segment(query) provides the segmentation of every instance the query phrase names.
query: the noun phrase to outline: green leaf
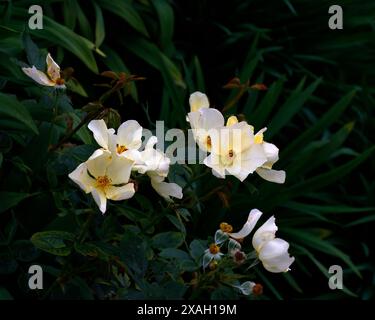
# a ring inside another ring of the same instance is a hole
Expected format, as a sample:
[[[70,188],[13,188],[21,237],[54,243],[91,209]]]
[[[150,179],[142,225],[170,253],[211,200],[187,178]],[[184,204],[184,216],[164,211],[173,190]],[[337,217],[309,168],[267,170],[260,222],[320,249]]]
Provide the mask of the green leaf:
[[[167,215],[167,217],[176,228],[184,234],[186,234],[186,229],[182,221],[182,220],[175,216],[171,215]]]
[[[282,90],[285,80],[280,78],[279,80],[271,85],[271,86],[254,112],[248,113],[245,109],[245,114],[255,128],[259,128],[263,127],[268,117],[271,113],[273,109],[276,105],[277,100]]]
[[[191,260],[189,254],[182,250],[174,248],[166,248],[162,250],[159,255],[162,257],[167,258],[172,258],[180,260]]]
[[[332,275],[328,273],[328,268],[326,267],[317,259],[315,257],[312,253],[305,248],[299,245],[295,245],[296,249],[297,248],[307,256],[317,267],[326,277],[328,280]],[[343,287],[343,292],[353,297],[357,297],[357,295],[350,290],[344,286]]]
[[[88,96],[85,90],[81,84],[75,78],[71,78],[72,79],[68,79],[70,80],[66,82],[66,86],[68,89],[69,90],[82,96],[87,98]]]
[[[38,69],[40,70],[44,70],[46,66],[45,57],[41,53],[39,49],[36,44],[32,41],[30,36],[28,33],[24,32],[22,36],[23,43],[27,56],[28,62],[30,66],[34,66]]]
[[[174,28],[174,14],[172,9],[168,1],[164,0],[153,0],[152,3],[157,13],[159,19],[160,29],[160,44],[164,51],[168,51],[172,46],[172,40]]]
[[[353,90],[341,99],[331,108],[312,126],[300,135],[289,144],[281,153],[280,158],[286,158],[295,150],[302,147],[306,142],[306,141],[310,141],[316,137],[320,132],[331,125],[344,111],[350,104],[355,94],[356,90]]]
[[[176,248],[180,246],[183,242],[184,238],[183,234],[180,232],[165,232],[156,235],[152,238],[153,244],[154,247],[160,249],[160,250],[166,248]]]
[[[297,174],[301,176],[305,175],[311,171],[327,161],[333,153],[337,151],[344,142],[352,130],[355,123],[348,123],[342,127],[342,128],[327,139],[314,144],[312,143],[302,152],[297,155],[290,165],[286,167],[286,171],[288,174],[288,180],[292,176]]]
[[[104,9],[120,17],[136,30],[147,37],[149,36],[146,28],[142,19],[134,8],[131,2],[127,0],[114,0],[110,1],[104,0],[98,0],[97,3]]]
[[[283,300],[283,298],[280,293],[266,276],[260,271],[256,269],[256,271],[255,269],[257,275],[265,285],[266,288],[270,289],[277,299],[278,300]]]
[[[308,232],[308,230],[301,230],[295,229],[283,228],[283,232],[287,233],[291,238],[295,239],[296,242],[301,243],[318,251],[320,251],[332,256],[338,257],[349,266],[358,277],[362,278],[361,274],[356,265],[354,265],[349,256],[337,248],[333,245],[326,239],[322,239]]]
[[[68,256],[71,252],[71,248],[70,244],[66,244],[69,242],[73,242],[75,237],[72,233],[61,231],[46,231],[40,232],[34,234],[31,238],[32,243],[38,248],[54,255],[63,256]]]
[[[108,261],[110,257],[109,255],[96,245],[93,243],[75,243],[74,247],[77,252],[84,256],[93,257],[97,257],[105,261]]]
[[[375,214],[371,214],[373,215],[370,215],[360,218],[345,225],[345,227],[350,227],[357,226],[363,224],[371,223],[371,222],[375,221]]]
[[[289,198],[294,197],[301,194],[305,194],[310,191],[319,189],[324,187],[343,177],[345,175],[349,173],[358,166],[362,163],[369,157],[370,157],[375,149],[375,147],[371,147],[373,148],[368,149],[362,153],[354,159],[340,166],[329,171],[299,183],[289,188],[286,192],[289,196]]]
[[[0,92],[0,118],[10,118],[17,121],[20,124],[22,124],[22,126],[15,128],[17,130],[23,128],[25,128],[38,135],[38,130],[36,126],[27,109],[23,105],[23,104],[19,102],[15,96],[8,95]],[[10,127],[9,130],[12,130],[12,127]],[[1,122],[0,127],[1,129]],[[6,119],[1,119],[4,120]]]
[[[95,11],[96,22],[95,27],[95,45],[98,47],[100,47],[103,42],[105,38],[105,25],[102,11],[100,7],[94,1],[93,4]]]
[[[1,192],[0,193],[0,213],[4,212],[11,208],[15,206],[23,200],[30,196],[30,194],[26,193],[9,192],[3,191]]]
[[[191,256],[197,261],[201,258],[204,252],[207,248],[206,242],[202,240],[198,240],[196,239],[191,242],[189,247]]]
[[[309,86],[302,92],[299,91],[300,86],[294,91],[284,104],[280,107],[279,111],[275,114],[270,123],[267,127],[269,128],[267,131],[267,137],[270,138],[280,131],[285,125],[289,123],[292,118],[302,107],[308,99],[310,99],[312,94],[316,89],[321,82],[321,79],[318,79]]]
[[[132,272],[134,272],[136,278],[134,279],[139,281],[143,278],[148,266],[147,256],[148,250],[148,245],[144,239],[130,231],[126,231],[122,239],[120,244],[121,252],[121,259]]]
[[[79,1],[74,1],[75,8],[73,9],[76,11],[79,28],[81,32],[82,36],[83,36],[86,38],[91,40],[93,37],[93,36],[90,24],[84,12],[78,2]]]
[[[98,68],[92,51],[96,52],[100,55],[105,56],[105,54],[98,49],[93,42],[77,34],[69,28],[44,15],[43,18],[43,29],[31,30],[30,33],[36,37],[48,40],[50,43],[61,46],[75,55],[94,73],[98,73]],[[14,12],[17,17],[23,19],[28,19],[29,17],[26,10],[19,8],[14,8]]]

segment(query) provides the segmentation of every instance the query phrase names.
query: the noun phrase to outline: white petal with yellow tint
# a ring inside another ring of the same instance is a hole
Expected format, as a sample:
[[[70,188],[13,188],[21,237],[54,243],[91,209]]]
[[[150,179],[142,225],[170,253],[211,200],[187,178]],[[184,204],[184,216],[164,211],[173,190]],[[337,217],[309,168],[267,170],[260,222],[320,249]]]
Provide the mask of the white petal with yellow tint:
[[[267,159],[263,151],[262,145],[253,144],[250,148],[245,151],[241,153],[234,153],[233,166],[235,168],[240,168],[240,173],[242,172],[247,175],[254,172],[254,171],[265,163]],[[242,181],[244,179],[239,179]]]
[[[152,179],[151,180],[151,184],[157,193],[167,200],[171,201],[170,197],[172,197],[180,199],[183,197],[182,188],[178,185],[176,183],[158,182]]]
[[[134,163],[134,161],[129,159],[125,157],[118,156],[114,154],[112,154],[112,160],[111,162],[107,164],[107,168],[105,172],[105,173],[111,181],[111,184],[114,185],[126,183],[129,181],[130,176],[132,167]]]
[[[104,214],[106,210],[107,204],[107,199],[105,194],[103,190],[99,189],[93,189],[92,191],[92,195],[101,212]]]
[[[79,185],[82,190],[87,193],[91,192],[94,186],[95,180],[88,175],[86,163],[82,163],[72,172],[68,175],[70,179],[72,179],[75,183]]]
[[[46,86],[55,86],[55,82],[49,79],[47,75],[41,71],[37,70],[35,66],[34,66],[30,68],[22,68],[22,71],[28,76],[36,82],[41,85]]]
[[[262,214],[261,210],[256,209],[252,209],[254,210],[251,210],[248,216],[248,218],[246,222],[243,226],[241,230],[235,233],[229,233],[229,236],[236,239],[241,239],[246,237],[251,233]]]
[[[278,228],[275,223],[275,219],[273,215],[255,232],[252,240],[252,244],[255,250],[259,253],[259,252],[264,244],[269,241],[274,239],[275,238],[275,234],[278,229]]]
[[[262,168],[258,168],[257,170],[256,168],[256,173],[265,180],[276,183],[282,184],[284,183],[286,178],[286,174],[285,171],[281,170],[277,170]]]
[[[211,108],[207,109],[203,109],[199,111],[195,112],[190,112],[188,115],[192,129],[205,129],[207,130],[213,128],[220,128],[224,126],[224,118],[220,111],[216,109],[212,109]]]
[[[102,149],[97,149],[94,153],[86,162],[88,170],[89,170],[90,174],[96,178],[105,176],[106,174],[107,168],[110,164],[112,160],[112,156],[110,152]]]
[[[278,161],[279,157],[278,158],[279,150],[274,144],[263,142],[262,144],[265,154],[267,158],[267,161],[263,166],[267,168],[271,169],[274,163]]]
[[[137,121],[133,120],[129,120],[121,124],[117,131],[117,143],[118,145],[126,147],[128,149],[138,149],[141,147],[142,143],[142,128]]]
[[[258,144],[262,144],[263,143],[264,135],[263,133],[268,129],[266,128],[264,128],[260,130],[255,134],[254,139],[254,143]]]
[[[219,155],[215,153],[212,153],[204,159],[203,163],[208,167],[212,169],[212,172],[216,177],[221,178],[225,178],[225,167],[223,167],[220,163],[220,155]]]
[[[253,144],[252,137],[252,127],[244,121],[237,123],[230,126],[230,138],[232,141],[232,148],[235,153],[239,153],[244,151],[248,149]]]
[[[101,120],[92,120],[88,125],[88,129],[92,131],[94,136],[94,138],[99,145],[105,149],[109,149],[109,135],[110,133],[104,120],[100,119]]]
[[[192,93],[189,98],[190,109],[192,113],[193,112],[194,112],[204,108],[209,108],[209,101],[207,97],[204,93],[198,91],[193,93]]]
[[[56,80],[60,78],[60,68],[58,64],[54,61],[49,53],[48,52],[46,59],[47,69],[47,73],[51,80],[55,82],[56,82]]]
[[[288,251],[289,247],[289,243],[284,240],[279,238],[274,239],[267,242],[262,246],[260,251],[258,257],[261,261],[264,267],[267,271],[275,273],[286,272],[288,271],[291,264],[293,263],[295,259],[289,255]]]
[[[112,186],[107,187],[105,191],[106,197],[111,200],[117,201],[124,200],[131,198],[135,193],[134,185],[133,183],[129,183],[125,185],[120,187]]]

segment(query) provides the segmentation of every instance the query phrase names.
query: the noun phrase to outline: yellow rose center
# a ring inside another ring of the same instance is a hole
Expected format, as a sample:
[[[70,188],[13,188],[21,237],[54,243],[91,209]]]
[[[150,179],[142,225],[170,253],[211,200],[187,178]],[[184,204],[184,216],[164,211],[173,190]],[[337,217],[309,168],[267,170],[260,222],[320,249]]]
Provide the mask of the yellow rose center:
[[[120,154],[128,150],[126,147],[127,146],[119,145],[117,143],[117,153]]]
[[[97,185],[97,187],[100,188],[104,188],[108,187],[111,183],[111,179],[110,179],[106,176],[100,176],[96,179]]]
[[[211,244],[209,248],[210,253],[212,254],[216,254],[220,252],[220,248],[219,246],[215,244]]]
[[[222,231],[227,233],[231,233],[233,231],[233,227],[229,224],[225,222],[222,222],[220,225],[221,232]]]

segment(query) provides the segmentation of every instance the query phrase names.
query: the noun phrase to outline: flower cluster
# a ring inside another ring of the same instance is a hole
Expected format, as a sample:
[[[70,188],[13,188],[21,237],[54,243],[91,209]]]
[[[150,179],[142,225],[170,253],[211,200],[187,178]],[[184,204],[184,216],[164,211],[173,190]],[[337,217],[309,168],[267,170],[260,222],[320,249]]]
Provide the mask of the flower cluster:
[[[205,252],[202,259],[203,268],[206,268],[213,261],[220,261],[225,255],[221,250],[226,246],[226,256],[234,260],[234,264],[241,265],[250,261],[250,267],[254,266],[259,260],[266,270],[273,273],[288,272],[290,266],[294,261],[294,257],[291,257],[288,252],[289,247],[289,243],[282,239],[276,237],[276,232],[279,228],[276,226],[274,216],[270,217],[253,235],[252,242],[253,251],[247,254],[242,249],[241,242],[251,233],[263,213],[257,209],[254,209],[249,212],[248,218],[242,229],[237,232],[233,233],[233,227],[227,223],[224,222],[220,224],[220,228],[216,231],[214,241]]]
[[[136,179],[132,178],[132,173],[148,176],[152,186],[157,193],[168,201],[172,201],[171,197],[181,199],[183,196],[181,187],[175,183],[166,182],[171,161],[165,153],[155,148],[157,137],[152,135],[143,146],[142,139],[144,130],[136,120],[129,120],[121,124],[118,129],[108,128],[104,120],[93,120],[87,125],[99,147],[85,162],[80,164],[69,176],[84,192],[91,193],[100,210],[104,214],[107,208],[107,200],[119,201],[131,198],[137,190]],[[207,96],[199,91],[190,95],[190,111],[186,117],[191,126],[194,138],[201,151],[206,152],[207,156],[202,163],[212,169],[212,173],[219,178],[224,178],[230,174],[243,181],[254,172],[264,179],[272,182],[285,183],[285,171],[272,169],[273,165],[278,161],[278,148],[273,144],[264,141],[263,135],[266,127],[255,133],[254,128],[245,121],[239,121],[236,116],[230,116],[226,122],[222,113],[218,110],[210,107]],[[245,253],[242,247],[245,238],[251,233],[263,213],[257,209],[252,209],[247,220],[239,232],[233,232],[233,226],[223,221],[215,234],[214,241],[204,253],[202,257],[203,268],[214,268],[224,259],[237,266],[249,264],[248,269],[260,262],[267,271],[274,273],[287,272],[295,259],[288,254],[289,243],[282,239],[276,237],[277,228],[274,216],[270,217],[253,235],[251,252]],[[60,68],[48,53],[46,60],[47,74],[33,67],[29,68],[22,68],[25,74],[41,85],[57,88],[65,88],[64,81],[61,77]],[[230,284],[245,295],[253,294],[258,295],[262,293],[262,286],[251,281],[247,281],[241,284],[237,281]]]
[[[128,199],[134,195],[135,191],[134,183],[130,178],[132,170],[141,174],[147,174],[150,178],[152,186],[156,192],[170,202],[172,197],[180,199],[183,197],[181,187],[174,183],[165,182],[166,177],[168,176],[170,160],[164,153],[154,148],[158,139],[154,136],[150,137],[142,151],[140,151],[142,144],[142,133],[143,129],[136,120],[129,120],[120,125],[116,133],[114,129],[108,129],[104,120],[92,120],[87,127],[93,132],[94,138],[101,148],[95,151],[87,161],[80,165],[68,176],[87,193],[91,193],[101,212],[105,213],[107,205],[107,199],[118,201]]]
[[[220,178],[225,178],[226,175],[233,175],[241,181],[245,180],[249,174],[255,172],[264,179],[276,183],[285,183],[285,171],[279,170],[273,170],[272,167],[278,159],[278,148],[273,144],[263,141],[263,134],[266,130],[265,127],[254,135],[254,127],[243,121],[239,122],[236,116],[232,116],[228,118],[226,124],[222,113],[218,110],[210,107],[208,99],[206,95],[200,92],[196,92],[191,95],[189,100],[191,112],[187,116],[187,120],[191,126],[195,140],[201,150],[210,154],[204,159],[204,164],[212,169],[212,174]]]

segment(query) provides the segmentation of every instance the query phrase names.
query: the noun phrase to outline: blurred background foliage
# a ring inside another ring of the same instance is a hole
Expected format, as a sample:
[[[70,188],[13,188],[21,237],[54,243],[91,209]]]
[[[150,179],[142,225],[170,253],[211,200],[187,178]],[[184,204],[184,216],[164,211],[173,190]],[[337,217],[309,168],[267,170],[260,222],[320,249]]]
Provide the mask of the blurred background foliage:
[[[375,2],[368,0],[338,0],[344,11],[344,30],[330,30],[328,9],[332,2],[327,0],[311,1],[304,0],[238,1],[97,0],[93,1],[63,0],[40,1],[44,11],[44,30],[28,30],[28,7],[39,1],[20,0],[0,2],[0,298],[20,297],[59,298],[239,298],[212,275],[214,280],[208,288],[199,283],[200,273],[197,258],[205,247],[207,237],[214,234],[220,222],[226,221],[240,227],[251,208],[259,208],[268,217],[275,213],[279,228],[279,236],[291,242],[291,253],[297,257],[291,273],[274,275],[257,268],[256,280],[264,285],[264,299],[373,299],[375,282],[373,232],[375,217],[374,179],[375,31]],[[121,99],[115,96],[107,100],[100,113],[113,127],[121,120],[136,119],[145,127],[154,127],[156,120],[166,120],[166,126],[188,129],[185,120],[190,93],[198,89],[208,94],[213,107],[226,110],[226,115],[239,114],[258,129],[268,126],[265,138],[280,147],[280,160],[276,167],[287,171],[286,185],[274,185],[251,175],[243,184],[233,179],[220,180],[209,176],[203,166],[173,166],[169,177],[184,187],[184,200],[168,207],[144,184],[136,197],[124,203],[111,205],[108,214],[101,216],[88,198],[68,180],[67,174],[94,151],[95,144],[84,126],[56,150],[50,148],[73,130],[92,109],[88,103],[96,101],[104,91],[95,85],[107,81],[98,75],[106,70],[142,76],[146,81],[130,82],[122,89]],[[43,67],[43,58],[48,50],[69,76],[67,97],[37,87],[20,70],[23,61]],[[47,272],[43,293],[27,290],[27,268],[32,263],[42,264]],[[344,290],[330,290],[327,283],[328,267],[336,264],[344,268]],[[269,87],[267,91],[228,89],[222,87],[234,77],[251,84],[262,83]]]

